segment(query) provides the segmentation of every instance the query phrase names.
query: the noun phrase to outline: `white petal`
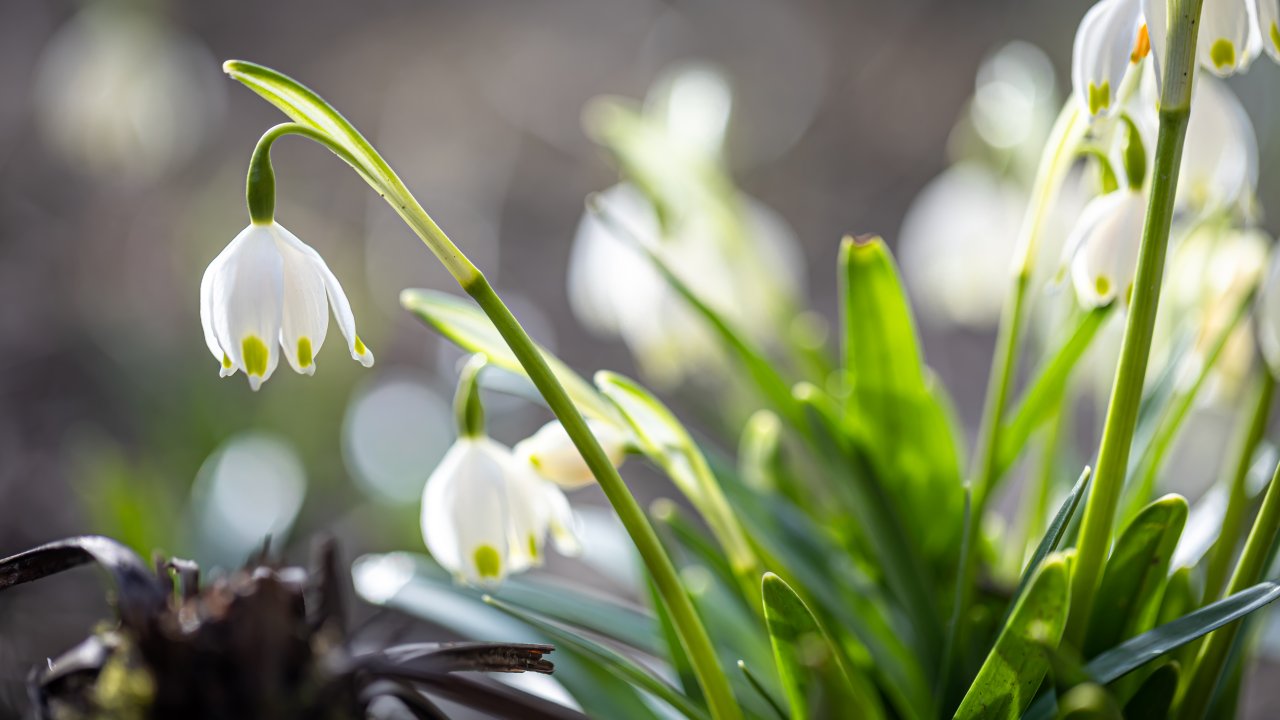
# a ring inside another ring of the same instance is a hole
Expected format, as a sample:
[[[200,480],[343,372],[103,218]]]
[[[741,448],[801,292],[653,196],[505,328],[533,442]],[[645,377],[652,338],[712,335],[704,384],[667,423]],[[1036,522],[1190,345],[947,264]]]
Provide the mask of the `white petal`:
[[[220,253],[209,265],[202,277],[200,288],[200,317],[206,345],[219,364],[219,373],[221,377],[227,377],[236,371],[228,353],[223,349],[217,338],[217,334],[214,327],[213,288],[216,279],[224,267],[233,243]]]
[[[1250,203],[1256,188],[1258,177],[1258,154],[1256,134],[1246,111],[1226,84],[1211,76],[1204,76],[1197,79],[1190,113],[1177,193],[1179,204],[1204,212],[1227,209],[1239,203]]]
[[[552,421],[541,428],[533,435],[517,444],[514,449],[517,458],[531,466],[541,476],[566,489],[574,489],[586,486],[595,481],[595,477],[559,421]],[[625,459],[628,444],[626,435],[612,425],[592,419],[587,421],[589,428],[615,467],[620,466]]]
[[[1199,34],[1197,42],[1197,53],[1200,64],[1214,74],[1224,77],[1246,70],[1259,51],[1250,4],[1247,0],[1204,0],[1201,13]]]
[[[1086,307],[1095,307],[1109,303],[1119,295],[1127,297],[1136,267],[1146,209],[1146,198],[1141,193],[1123,189],[1095,199],[1086,208],[1073,233],[1072,243],[1077,247],[1071,266],[1072,280],[1080,303]]]
[[[1280,62],[1280,0],[1257,0],[1259,39],[1262,46],[1274,61]]]
[[[296,372],[308,375],[315,373],[315,358],[326,337],[329,320],[329,312],[324,278],[315,252],[306,253],[297,248],[302,243],[277,224],[272,226],[283,261],[283,293],[282,324],[279,338],[285,357]],[[293,242],[285,239],[286,234]]]
[[[430,476],[424,489],[421,523],[424,540],[433,557],[460,580],[480,586],[493,586],[501,582],[509,571],[508,548],[508,513],[505,475],[507,469],[502,457],[489,446],[497,444],[487,438],[463,439],[456,441]]]
[[[1142,0],[1142,12],[1148,31],[1154,74],[1156,94],[1157,98],[1162,80],[1162,65],[1166,50],[1168,30],[1167,23],[1167,0]]]
[[[346,339],[352,357],[366,367],[371,367],[374,363],[373,355],[356,333],[355,320],[348,300],[339,282],[317,251],[304,243],[282,226],[276,225],[279,240],[311,259],[313,264],[323,281],[332,309],[340,330]]]
[[[508,523],[509,552],[512,572],[517,572],[543,564],[543,547],[550,522],[550,510],[543,488],[547,483],[536,476],[525,466],[516,462],[511,458],[509,462],[506,486],[509,511]]]
[[[277,340],[280,331],[282,296],[282,260],[272,237],[270,226],[253,224],[240,233],[224,252],[225,260],[212,279],[210,288],[212,324],[218,343],[226,352],[235,368],[245,373],[254,391],[271,376],[278,362]]]
[[[582,553],[581,530],[581,520],[573,511],[568,499],[562,490],[554,484],[543,482],[542,487],[549,514],[549,529],[557,552],[566,556],[578,556]]]
[[[1139,0],[1101,0],[1086,13],[1077,30],[1073,46],[1072,69],[1073,92],[1084,108],[1093,115],[1108,114],[1115,106],[1116,94],[1129,67],[1142,22]]]

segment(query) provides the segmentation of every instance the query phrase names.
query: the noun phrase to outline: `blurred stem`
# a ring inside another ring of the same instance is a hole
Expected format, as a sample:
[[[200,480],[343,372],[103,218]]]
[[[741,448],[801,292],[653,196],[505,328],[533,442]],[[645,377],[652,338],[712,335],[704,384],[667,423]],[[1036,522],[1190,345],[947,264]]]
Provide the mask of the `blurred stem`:
[[[978,438],[978,448],[969,482],[971,494],[971,520],[962,539],[956,602],[944,650],[943,667],[939,677],[939,688],[944,694],[950,691],[955,654],[964,647],[963,634],[967,624],[964,620],[971,602],[979,545],[974,536],[979,533],[986,503],[996,481],[1000,435],[1011,386],[1016,373],[1017,349],[1042,229],[1057,193],[1073,159],[1085,125],[1076,101],[1070,97],[1054,125],[1040,162],[1015,254],[1012,280],[1001,318]]]
[[[712,716],[718,720],[736,720],[742,716],[710,638],[651,524],[613,465],[537,347],[481,273],[442,230],[371,147],[367,148],[381,177],[371,177],[369,167],[357,160],[344,146],[322,131],[297,123],[285,123],[271,128],[260,140],[251,159],[247,195],[254,222],[269,221],[274,209],[274,177],[269,161],[270,145],[281,136],[295,133],[319,142],[355,168],[391,205],[489,317],[586,461],[640,554],[668,611],[708,702]]]
[[[1204,592],[1201,605],[1205,605],[1219,598],[1229,565],[1234,553],[1249,502],[1247,486],[1247,479],[1255,451],[1265,432],[1276,385],[1275,379],[1267,367],[1263,366],[1255,403],[1250,411],[1231,477],[1228,500],[1219,535],[1211,550],[1206,566]]]
[[[1202,0],[1174,0],[1170,7],[1167,53],[1164,64],[1159,128],[1149,204],[1142,237],[1138,267],[1117,371],[1102,435],[1097,467],[1083,516],[1071,589],[1072,601],[1064,640],[1078,648],[1083,640],[1103,563],[1111,542],[1116,509],[1124,482],[1142,395],[1161,286],[1179,170],[1191,102],[1191,83],[1195,67],[1195,50]]]
[[[1200,720],[1205,717],[1232,647],[1241,627],[1241,622],[1235,622],[1208,635],[1191,668],[1190,678],[1181,695],[1175,702],[1176,716],[1179,720]],[[1246,543],[1227,590],[1228,595],[1242,591],[1260,581],[1280,528],[1280,466],[1276,472],[1267,489],[1262,505]]]

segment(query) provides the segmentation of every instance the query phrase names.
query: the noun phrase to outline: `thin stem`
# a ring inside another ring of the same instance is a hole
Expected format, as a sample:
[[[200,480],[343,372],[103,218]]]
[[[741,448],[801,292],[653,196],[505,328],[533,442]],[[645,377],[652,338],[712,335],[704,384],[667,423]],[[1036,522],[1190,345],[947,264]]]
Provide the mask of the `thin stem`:
[[[1247,479],[1255,451],[1265,432],[1276,385],[1275,377],[1264,366],[1254,406],[1250,410],[1248,422],[1237,453],[1232,474],[1227,505],[1218,538],[1211,550],[1206,566],[1204,589],[1202,605],[1206,605],[1219,598],[1229,565],[1234,553],[1248,504]]]
[[[1190,679],[1181,696],[1175,703],[1179,720],[1200,720],[1204,718],[1222,674],[1228,655],[1240,629],[1240,623],[1236,622],[1215,631],[1207,637],[1192,666]],[[1280,529],[1280,465],[1265,494],[1262,505],[1246,543],[1227,590],[1227,595],[1240,592],[1260,581]]]
[[[742,717],[710,639],[678,577],[677,571],[640,506],[589,429],[585,420],[554,375],[536,346],[481,273],[477,274],[462,286],[489,317],[567,432],[596,478],[644,561],[677,629],[694,671],[705,694],[713,717],[729,719]]]
[[[938,687],[945,693],[950,691],[955,660],[950,656],[963,647],[962,636],[967,625],[964,621],[970,603],[979,545],[972,536],[978,531],[989,494],[996,481],[1003,420],[1016,370],[1017,349],[1042,228],[1058,189],[1070,166],[1084,126],[1076,100],[1069,98],[1053,128],[1038,170],[1014,259],[1012,280],[1001,318],[979,433],[979,448],[970,478],[972,521],[968,523],[962,540],[956,601],[944,650],[943,664]]]
[[[1127,325],[1102,437],[1097,467],[1082,521],[1075,564],[1069,620],[1064,639],[1079,648],[1084,637],[1102,566],[1110,544],[1116,509],[1124,482],[1141,400],[1162,281],[1179,170],[1190,107],[1191,78],[1195,67],[1195,48],[1202,0],[1184,0],[1171,7],[1168,50],[1164,71],[1159,129],[1150,197]]]
[[[247,192],[251,213],[256,218],[271,218],[274,204],[274,176],[270,169],[269,148],[278,137],[296,133],[321,143],[353,167],[389,203],[489,317],[565,429],[603,489],[645,563],[666,606],[707,700],[712,716],[718,720],[736,720],[742,716],[710,638],[652,526],[579,412],[530,338],[480,272],[426,212],[395,173],[367,142],[343,120],[343,128],[356,151],[326,133],[301,123],[285,123],[271,128],[260,140],[252,158]],[[295,85],[296,92],[311,92]]]

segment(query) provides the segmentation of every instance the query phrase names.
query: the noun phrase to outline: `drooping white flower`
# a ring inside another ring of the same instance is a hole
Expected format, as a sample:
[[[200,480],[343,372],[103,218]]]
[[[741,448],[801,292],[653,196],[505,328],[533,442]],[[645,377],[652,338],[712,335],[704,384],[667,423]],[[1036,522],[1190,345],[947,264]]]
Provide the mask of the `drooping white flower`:
[[[1204,0],[1201,12],[1199,33],[1197,47],[1198,62],[1213,74],[1224,77],[1246,70],[1261,49],[1254,17],[1254,0]]]
[[[1280,0],[1257,0],[1257,15],[1260,45],[1275,61],[1280,62]]]
[[[1141,238],[1147,204],[1145,195],[1140,191],[1125,187],[1094,199],[1086,207],[1066,244],[1071,250],[1070,270],[1072,282],[1080,304],[1088,309],[1110,303],[1119,296],[1127,299],[1137,265]]]
[[[561,424],[558,420],[546,424],[531,436],[516,444],[514,451],[517,458],[530,466],[542,477],[565,489],[576,489],[595,482],[595,477]],[[625,460],[628,445],[626,436],[612,425],[595,420],[587,420],[587,425],[616,468]]]
[[[1073,46],[1072,67],[1073,92],[1085,109],[1092,115],[1105,115],[1114,109],[1121,83],[1130,66],[1140,60],[1146,54],[1148,38],[1143,22],[1142,7],[1139,0],[1101,0],[1086,13],[1078,27]]]
[[[545,539],[550,531],[560,552],[573,555],[580,547],[576,535],[576,519],[560,488],[539,478],[513,456],[509,448],[481,434],[458,438],[429,478],[424,489],[420,522],[425,542],[434,559],[463,582],[492,588],[509,574],[542,564]]]
[[[255,391],[277,368],[281,348],[290,365],[300,374],[314,374],[316,356],[327,334],[330,305],[353,358],[368,368],[375,358],[356,334],[354,317],[342,287],[318,253],[280,225],[274,222],[250,224],[211,262],[202,279],[200,291],[201,317],[207,347],[220,364],[222,377],[243,371]]]

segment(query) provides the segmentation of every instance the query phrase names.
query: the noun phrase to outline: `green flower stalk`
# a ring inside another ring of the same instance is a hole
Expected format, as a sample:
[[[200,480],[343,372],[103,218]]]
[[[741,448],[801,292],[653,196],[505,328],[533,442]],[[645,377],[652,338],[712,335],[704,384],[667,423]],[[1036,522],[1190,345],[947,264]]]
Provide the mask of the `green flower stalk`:
[[[357,171],[388,202],[488,316],[564,428],[599,483],[640,554],[671,617],[714,718],[734,720],[742,716],[708,634],[651,524],[619,475],[608,453],[604,450],[538,348],[482,274],[426,212],[386,162],[353,126],[317,94],[290,78],[265,67],[241,61],[227,61],[224,70],[289,115],[297,123],[309,129],[301,133],[326,145]],[[251,174],[249,197],[267,193],[269,173]]]
[[[1121,354],[1103,432],[1096,471],[1082,520],[1073,578],[1071,609],[1065,639],[1077,647],[1082,643],[1103,563],[1110,545],[1117,505],[1124,482],[1146,374],[1172,218],[1179,169],[1190,111],[1192,79],[1195,70],[1197,34],[1202,0],[1173,0],[1170,4],[1167,50],[1164,57],[1158,134],[1150,197]]]

